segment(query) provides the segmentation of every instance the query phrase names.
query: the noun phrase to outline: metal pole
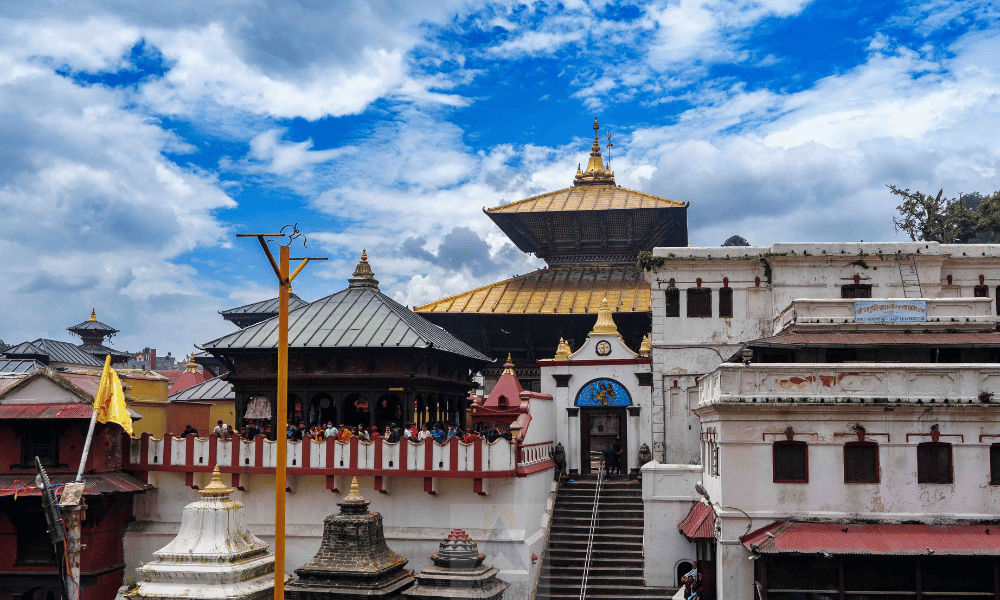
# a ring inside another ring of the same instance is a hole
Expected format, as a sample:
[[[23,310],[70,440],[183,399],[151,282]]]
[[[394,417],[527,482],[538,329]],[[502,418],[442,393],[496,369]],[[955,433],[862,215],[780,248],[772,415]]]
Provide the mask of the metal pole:
[[[275,492],[275,575],[274,600],[284,600],[285,536],[286,474],[287,458],[287,440],[286,436],[287,424],[288,348],[288,308],[290,283],[289,278],[289,247],[280,246],[278,350],[277,399],[277,429],[276,436],[277,448]]]
[[[82,482],[86,463],[88,459],[91,445],[91,441],[95,430],[97,412],[95,408],[90,421],[88,432],[86,437],[81,460],[74,482]]]

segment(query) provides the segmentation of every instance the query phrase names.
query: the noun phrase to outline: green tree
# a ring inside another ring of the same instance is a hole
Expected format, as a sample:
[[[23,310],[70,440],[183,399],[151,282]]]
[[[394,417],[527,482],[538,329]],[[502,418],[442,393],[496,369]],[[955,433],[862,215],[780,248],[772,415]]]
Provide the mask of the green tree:
[[[903,198],[903,203],[897,206],[899,217],[892,219],[896,230],[906,232],[913,241],[935,241],[943,243],[993,243],[1000,239],[1000,191],[988,197],[978,193],[960,194],[959,198],[946,199],[942,190],[935,196],[926,195],[918,191],[912,192],[908,189],[901,189],[894,185],[888,185],[890,192]]]

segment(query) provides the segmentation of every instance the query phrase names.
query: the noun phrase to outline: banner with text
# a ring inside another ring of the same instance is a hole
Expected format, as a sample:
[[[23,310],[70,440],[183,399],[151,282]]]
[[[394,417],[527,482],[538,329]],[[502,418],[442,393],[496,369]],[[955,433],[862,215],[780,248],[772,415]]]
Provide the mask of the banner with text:
[[[927,322],[926,309],[926,300],[855,300],[855,323],[892,323]]]

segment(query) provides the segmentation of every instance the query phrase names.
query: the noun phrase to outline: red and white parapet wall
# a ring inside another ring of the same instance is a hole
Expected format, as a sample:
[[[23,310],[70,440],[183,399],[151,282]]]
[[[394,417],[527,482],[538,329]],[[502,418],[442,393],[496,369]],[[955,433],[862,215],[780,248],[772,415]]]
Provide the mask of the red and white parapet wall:
[[[480,438],[468,445],[454,438],[442,445],[429,440],[414,442],[407,440],[391,443],[381,438],[373,442],[363,442],[354,436],[348,443],[334,440],[314,441],[288,441],[286,472],[290,475],[326,475],[326,488],[337,494],[349,481],[342,478],[374,476],[374,490],[389,494],[389,480],[394,477],[420,477],[424,479],[424,491],[437,494],[436,480],[440,478],[456,478],[473,479],[473,491],[483,496],[488,493],[488,479],[525,476],[555,467],[551,457],[553,441],[525,445],[501,439],[491,444]],[[126,470],[132,470],[146,482],[149,472],[184,472],[186,485],[197,489],[195,473],[209,473],[217,464],[222,472],[231,473],[233,486],[245,491],[240,481],[241,474],[275,474],[277,443],[260,436],[252,440],[239,439],[223,440],[217,436],[177,438],[168,433],[164,439],[153,438],[148,432],[132,441]]]

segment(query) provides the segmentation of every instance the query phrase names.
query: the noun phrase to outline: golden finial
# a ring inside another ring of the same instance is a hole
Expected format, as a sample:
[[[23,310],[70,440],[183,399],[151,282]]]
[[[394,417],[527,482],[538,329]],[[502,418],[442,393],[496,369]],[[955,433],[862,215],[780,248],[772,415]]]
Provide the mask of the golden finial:
[[[89,320],[92,321],[97,321],[96,313],[96,309],[92,309],[92,313]]]
[[[186,365],[186,372],[197,373],[198,369],[198,364],[193,359],[193,353],[191,353],[188,358]]]
[[[360,494],[360,489],[358,481],[356,475],[352,480],[349,494],[345,497],[344,502],[347,503],[356,503],[365,502],[364,498]]]
[[[228,487],[223,484],[219,467],[215,466],[210,483],[197,493],[203,497],[220,498],[227,498],[234,490]]]
[[[361,258],[352,276],[349,280],[349,287],[353,288],[364,287],[368,287],[378,289],[378,280],[375,278],[367,257],[366,249],[363,249]]]
[[[587,168],[581,172],[578,166],[578,171],[573,185],[592,185],[611,186],[615,185],[613,174],[605,167],[601,155],[601,150],[599,134],[600,125],[595,117],[593,128],[595,132],[595,137],[592,145]]]
[[[571,349],[568,343],[562,338],[560,338],[556,354],[553,360],[562,361],[568,360],[571,354]]]
[[[648,335],[644,335],[639,350],[639,354],[643,356],[650,356],[652,350],[650,341]]]
[[[613,319],[607,298],[605,297],[602,301],[600,306],[597,320],[591,334],[617,335],[620,337],[619,333]]]
[[[512,361],[512,356],[509,352],[506,363],[504,365],[504,369],[502,374],[507,374],[514,375],[514,365]]]

